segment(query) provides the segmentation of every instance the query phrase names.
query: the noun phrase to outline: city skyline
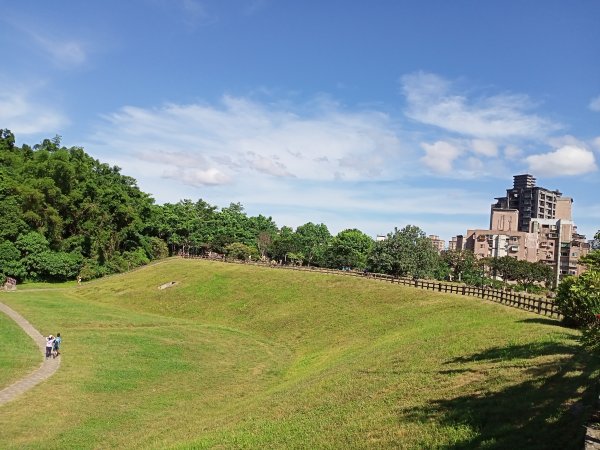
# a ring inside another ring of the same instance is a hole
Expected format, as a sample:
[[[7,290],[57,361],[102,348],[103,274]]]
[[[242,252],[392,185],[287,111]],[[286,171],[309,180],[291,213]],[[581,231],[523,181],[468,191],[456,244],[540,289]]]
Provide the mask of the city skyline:
[[[342,2],[203,1],[185,0],[144,0],[82,4],[68,0],[59,4],[26,0],[17,4],[2,2],[0,44],[7,62],[0,70],[0,128],[10,128],[21,145],[61,134],[64,146],[83,146],[93,157],[120,167],[160,203],[199,198],[220,207],[239,201],[250,215],[271,215],[278,226],[297,226],[310,221],[327,225],[332,233],[355,227],[375,237],[411,223],[446,241],[470,228],[487,228],[491,203],[511,186],[513,175],[530,173],[538,185],[573,198],[573,221],[589,240],[600,227],[599,173],[600,143],[600,4],[595,2],[528,4],[494,1],[485,3],[428,1],[411,4],[383,1],[376,6]]]

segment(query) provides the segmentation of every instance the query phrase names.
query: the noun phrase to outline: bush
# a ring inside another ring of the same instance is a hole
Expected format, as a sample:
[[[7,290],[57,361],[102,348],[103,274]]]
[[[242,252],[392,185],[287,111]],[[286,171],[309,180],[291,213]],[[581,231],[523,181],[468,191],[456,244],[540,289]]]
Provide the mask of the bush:
[[[84,262],[79,274],[83,281],[87,281],[93,279],[101,277],[107,274],[106,269],[99,264],[97,260],[91,259],[86,259]]]
[[[75,278],[79,272],[83,261],[80,253],[72,253],[45,251],[37,255],[33,255],[29,258],[30,272],[31,279],[45,279],[55,281],[64,281]]]
[[[260,259],[259,258],[259,254],[257,249],[249,246],[242,243],[233,243],[226,246],[225,251],[227,257],[229,258],[241,260],[246,260],[250,257],[256,260]]]
[[[557,296],[555,301],[558,307],[559,311],[564,317],[565,323],[576,326],[584,326],[592,323],[596,321],[596,314],[600,314],[600,271],[594,270],[590,270],[577,277],[568,277],[562,280],[558,287]]]
[[[169,252],[167,244],[161,239],[157,237],[151,237],[149,240],[149,244],[148,255],[152,260],[164,258],[168,256]]]
[[[600,350],[600,315],[597,315],[594,321],[586,327],[586,328],[583,332],[581,339],[583,345],[590,350],[595,351]]]
[[[127,268],[130,270],[137,267],[148,264],[150,260],[147,256],[145,251],[141,248],[136,249],[138,250],[132,251],[127,251],[122,254],[123,258],[127,264]]]

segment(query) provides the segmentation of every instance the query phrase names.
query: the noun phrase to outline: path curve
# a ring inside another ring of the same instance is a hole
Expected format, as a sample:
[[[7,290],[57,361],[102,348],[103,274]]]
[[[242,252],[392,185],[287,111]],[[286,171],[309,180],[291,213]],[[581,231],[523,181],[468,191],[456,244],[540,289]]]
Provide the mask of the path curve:
[[[21,394],[27,391],[54,374],[59,367],[61,358],[53,358],[45,359],[45,350],[46,340],[25,318],[9,307],[0,302],[0,311],[6,314],[18,324],[35,342],[39,348],[42,356],[44,359],[40,367],[33,372],[0,391],[0,406],[14,399]]]

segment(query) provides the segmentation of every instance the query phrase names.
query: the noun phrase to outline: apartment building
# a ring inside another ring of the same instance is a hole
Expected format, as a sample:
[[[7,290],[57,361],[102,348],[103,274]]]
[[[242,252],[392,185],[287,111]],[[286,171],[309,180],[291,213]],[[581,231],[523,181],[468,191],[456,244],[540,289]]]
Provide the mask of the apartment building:
[[[429,235],[428,238],[432,243],[437,252],[440,253],[445,250],[445,242],[444,240],[439,238],[439,236],[435,235]]]
[[[551,266],[555,274],[556,285],[564,275],[577,275],[583,272],[586,268],[579,264],[579,258],[589,252],[590,246],[583,235],[577,234],[577,229],[572,220],[572,198],[563,196],[558,190],[552,191],[535,185],[535,178],[528,174],[515,176],[513,188],[508,190],[506,197],[497,197],[491,208],[489,230],[480,229],[468,230],[466,235],[453,238],[455,249],[470,249],[478,258],[508,256],[532,262],[540,261]]]
[[[516,210],[519,212],[518,219],[518,230],[524,232],[528,232],[530,228],[530,223],[532,219],[551,219],[556,217],[558,207],[557,202],[563,195],[557,190],[553,191],[545,188],[536,186],[536,179],[530,174],[513,176],[513,187],[506,190],[506,197],[496,197],[496,203],[492,205],[492,209],[507,210]]]

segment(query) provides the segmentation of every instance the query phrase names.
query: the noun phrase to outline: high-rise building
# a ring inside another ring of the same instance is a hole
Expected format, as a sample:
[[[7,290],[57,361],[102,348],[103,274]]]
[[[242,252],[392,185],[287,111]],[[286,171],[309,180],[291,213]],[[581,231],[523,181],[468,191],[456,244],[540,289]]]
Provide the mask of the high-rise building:
[[[496,203],[492,205],[492,218],[494,210],[518,210],[518,216],[517,231],[529,232],[531,219],[553,219],[557,218],[558,203],[562,196],[561,192],[557,190],[553,191],[545,188],[536,186],[536,180],[531,174],[514,175],[513,188],[507,189],[505,197],[496,197]],[[491,222],[489,227],[492,228]],[[563,201],[567,199],[563,197]]]
[[[463,245],[474,252],[477,257],[499,257],[508,256],[532,262],[539,261],[551,266],[555,274],[555,285],[564,275],[578,275],[586,269],[579,264],[579,258],[588,253],[590,246],[583,236],[577,233],[577,228],[572,220],[572,199],[564,196],[557,190],[552,191],[535,185],[535,178],[528,174],[514,176],[513,188],[507,190],[507,197],[498,197],[496,203],[492,205],[491,209],[489,230],[476,229],[468,230],[464,240],[457,237],[456,246]]]

